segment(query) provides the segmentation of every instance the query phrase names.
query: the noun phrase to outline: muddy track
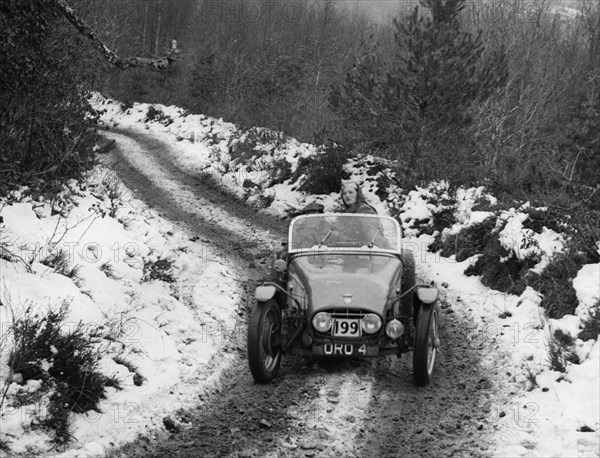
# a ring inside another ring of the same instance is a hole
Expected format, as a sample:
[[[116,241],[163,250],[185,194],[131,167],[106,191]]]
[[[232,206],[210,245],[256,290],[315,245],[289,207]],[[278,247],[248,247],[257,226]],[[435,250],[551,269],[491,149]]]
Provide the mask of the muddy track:
[[[249,207],[234,198],[206,174],[182,170],[173,159],[170,147],[157,138],[137,132],[131,132],[124,129],[113,129],[114,139],[133,138],[145,154],[151,155],[152,162],[141,165],[138,158],[121,146],[105,159],[105,165],[114,170],[129,189],[134,190],[136,196],[158,211],[166,218],[184,225],[191,231],[211,240],[221,248],[248,261],[264,256],[268,251],[262,242],[262,238],[255,236],[256,230],[271,234],[271,239],[279,242],[284,239],[287,224],[272,217],[257,214],[256,210]],[[212,216],[211,207],[218,207],[246,223],[248,231],[241,233],[222,224],[211,222],[220,215]],[[176,181],[178,186],[174,187],[175,192],[171,193],[156,186],[153,171],[143,167],[143,165],[159,167],[161,172],[168,179]],[[178,199],[178,188],[188,190],[196,200],[191,206],[184,207]]]
[[[505,388],[499,380],[505,379],[499,360],[495,368],[485,367],[481,355],[493,350],[484,342],[474,345],[468,341],[469,317],[455,313],[449,294],[442,306],[441,352],[432,384],[424,388],[415,388],[412,378],[412,353],[405,354],[402,358],[388,357],[375,360],[324,360],[285,357],[278,380],[267,386],[254,384],[246,363],[244,345],[225,345],[224,351],[235,357],[235,364],[221,379],[221,383],[186,411],[172,414],[181,421],[182,429],[172,434],[165,430],[149,431],[147,435],[113,452],[109,456],[137,457],[260,456],[390,456],[488,456],[498,411],[503,410]],[[204,179],[179,167],[172,155],[171,147],[141,130],[120,130],[108,135],[117,140],[118,149],[105,159],[135,195],[167,218],[187,228],[201,240],[209,240],[233,259],[239,278],[245,279],[247,298],[251,295],[254,284],[265,276],[270,245],[277,245],[283,238],[287,224],[255,212],[213,186],[215,181]],[[240,312],[240,325],[245,326],[250,300],[236,305]]]

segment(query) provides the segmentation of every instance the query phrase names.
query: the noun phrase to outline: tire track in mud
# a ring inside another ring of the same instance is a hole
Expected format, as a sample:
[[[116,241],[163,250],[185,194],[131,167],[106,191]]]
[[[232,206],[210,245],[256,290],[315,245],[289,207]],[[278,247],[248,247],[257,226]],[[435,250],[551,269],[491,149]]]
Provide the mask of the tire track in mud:
[[[273,238],[284,240],[287,224],[272,217],[257,214],[256,210],[238,201],[232,199],[231,195],[218,188],[205,176],[181,170],[175,163],[169,153],[171,147],[155,137],[136,130],[119,129],[105,136],[117,140],[118,148],[103,161],[105,166],[113,170],[125,184],[138,197],[171,221],[178,222],[188,227],[192,233],[197,232],[214,241],[223,254],[231,253],[236,254],[235,258],[250,262],[254,259],[268,255]],[[157,182],[164,183],[161,187],[157,187]]]
[[[345,360],[284,357],[279,377],[269,385],[255,385],[246,364],[245,343],[225,343],[223,352],[233,355],[233,362],[210,392],[199,394],[198,404],[177,415],[183,427],[177,434],[169,434],[164,430],[148,431],[148,435],[112,452],[111,456],[127,457],[198,456],[351,456],[366,457],[489,456],[496,415],[505,398],[502,385],[494,381],[502,378],[500,364],[493,375],[482,362],[481,353],[494,349],[469,344],[468,316],[460,316],[447,303],[443,303],[441,337],[442,345],[433,382],[425,388],[415,388],[412,375],[412,353],[404,354],[401,359],[390,357],[368,360]],[[228,258],[232,259],[249,300],[257,282],[266,275],[270,245],[284,239],[287,223],[257,213],[213,187],[212,183],[178,167],[170,154],[170,146],[143,131],[122,129],[108,135],[118,140],[119,149],[106,159],[109,165],[138,197],[166,217],[185,226],[202,239],[209,239]],[[231,304],[238,308],[239,323],[245,330],[248,304]]]
[[[374,370],[375,378],[372,401],[369,406],[361,456],[400,457],[491,457],[492,439],[498,408],[502,403],[503,396],[501,387],[495,385],[494,378],[481,364],[480,349],[471,347],[468,342],[469,337],[464,330],[469,328],[452,310],[448,305],[441,310],[445,316],[441,329],[442,350],[438,355],[433,381],[426,387],[415,387],[412,378],[412,353],[404,354],[400,360],[376,362]],[[378,431],[378,435],[374,437],[368,431]]]
[[[247,367],[245,348],[239,342],[226,342],[218,355],[228,352],[233,356],[233,362],[212,389],[201,393],[196,406],[191,405],[188,411],[172,415],[181,420],[182,430],[177,434],[170,435],[162,429],[151,431],[145,436],[110,452],[109,456],[137,457],[190,456],[263,456],[274,449],[287,449],[295,445],[286,443],[286,439],[298,436],[296,419],[314,416],[309,403],[318,396],[323,380],[311,376],[309,366],[304,364],[302,358],[288,357],[283,360],[280,377],[270,385],[258,385],[254,383]],[[117,150],[105,159],[104,165],[111,168],[134,194],[165,217],[186,227],[193,233],[197,233],[203,241],[212,243],[228,258],[232,259],[238,276],[247,279],[243,285],[248,299],[253,293],[253,286],[266,275],[270,245],[276,239],[283,241],[287,224],[262,215],[213,188],[211,183],[179,169],[169,156],[169,145],[143,132],[121,130],[106,136],[118,140]],[[248,304],[231,304],[239,310],[239,325],[245,329]]]

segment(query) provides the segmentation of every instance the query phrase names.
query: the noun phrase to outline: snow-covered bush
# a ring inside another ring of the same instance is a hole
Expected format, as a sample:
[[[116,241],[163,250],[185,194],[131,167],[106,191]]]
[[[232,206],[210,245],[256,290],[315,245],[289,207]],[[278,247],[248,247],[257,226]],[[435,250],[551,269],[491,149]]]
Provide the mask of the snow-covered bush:
[[[156,108],[154,105],[150,105],[148,108],[145,121],[148,122],[152,121],[162,123],[160,124],[168,125],[172,123],[173,121],[170,116],[164,113],[160,108]]]
[[[79,268],[77,265],[73,266],[72,267],[69,259],[69,255],[67,251],[63,249],[57,249],[53,251],[50,251],[46,257],[39,262],[44,265],[50,267],[57,273],[73,279],[76,279]]]
[[[520,259],[511,255],[510,251],[504,248],[497,237],[493,237],[487,245],[483,253],[472,266],[468,267],[465,271],[465,275],[480,275],[482,283],[490,288],[511,294],[519,295],[523,293],[526,287],[525,273],[538,262],[530,258]]]
[[[442,248],[441,255],[447,257],[454,255],[457,262],[461,262],[478,254],[483,253],[493,237],[493,231],[496,225],[496,219],[493,215],[483,221],[464,228],[456,234],[451,233],[446,236],[441,243]]]
[[[578,304],[578,300],[576,294],[572,281],[583,264],[581,259],[579,259],[572,253],[567,252],[559,254],[554,257],[541,273],[532,272],[528,275],[527,284],[531,286],[543,295],[542,301],[540,305],[546,310],[546,314],[551,318],[561,318],[567,314],[573,314]]]
[[[300,158],[297,168],[292,178],[293,182],[300,180],[298,190],[306,192],[310,194],[328,194],[339,191],[342,180],[349,179],[349,174],[344,169],[348,156],[348,152],[336,147],[326,149],[318,154],[306,157]]]
[[[404,230],[405,235],[409,235],[417,236],[423,234],[433,235],[435,242],[433,245],[436,250],[443,230],[450,227],[456,222],[455,212],[457,203],[455,193],[447,182],[443,181],[440,182],[432,182],[426,187],[416,187],[416,189],[409,192],[401,209],[400,217]]]
[[[549,367],[553,370],[560,372],[565,372],[568,363],[579,364],[579,359],[574,349],[575,347],[573,338],[568,334],[557,328],[550,337],[548,344]]]
[[[590,309],[587,315],[583,317],[582,324],[582,328],[580,333],[578,337],[583,341],[591,339],[597,340],[600,334],[600,298],[597,303]]]
[[[69,440],[69,414],[74,413],[81,413],[93,410],[98,411],[98,404],[105,396],[106,387],[120,388],[119,381],[114,377],[108,377],[100,372],[100,361],[104,353],[103,330],[81,324],[66,323],[66,319],[69,309],[69,303],[64,300],[60,307],[54,310],[50,309],[46,315],[37,314],[30,305],[21,316],[15,317],[8,331],[8,340],[0,344],[9,348],[7,361],[8,371],[3,381],[5,385],[4,392],[13,391],[12,402],[24,405],[40,402],[44,402],[44,409],[39,409],[41,417],[37,419],[38,423],[55,431],[54,441],[61,443]]]
[[[173,274],[173,261],[171,260],[158,257],[155,261],[147,260],[144,263],[142,280],[145,281],[160,280],[167,283],[174,283],[176,280]]]

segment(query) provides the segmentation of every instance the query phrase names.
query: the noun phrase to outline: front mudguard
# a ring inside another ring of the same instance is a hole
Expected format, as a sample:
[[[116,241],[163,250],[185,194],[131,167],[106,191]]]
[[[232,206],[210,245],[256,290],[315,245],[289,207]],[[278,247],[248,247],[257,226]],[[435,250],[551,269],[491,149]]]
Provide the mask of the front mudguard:
[[[261,285],[256,288],[255,293],[255,297],[257,301],[262,302],[266,302],[274,298],[277,292],[277,288],[273,285],[268,284],[264,285]]]

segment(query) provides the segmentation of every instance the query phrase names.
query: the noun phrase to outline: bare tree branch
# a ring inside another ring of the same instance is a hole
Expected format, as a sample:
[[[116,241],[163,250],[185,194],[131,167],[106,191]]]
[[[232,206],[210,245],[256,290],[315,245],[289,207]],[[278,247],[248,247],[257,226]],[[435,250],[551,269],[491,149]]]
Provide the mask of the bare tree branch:
[[[71,22],[80,33],[89,39],[93,47],[108,60],[109,63],[121,69],[125,69],[133,67],[147,67],[151,70],[156,71],[165,69],[174,61],[178,60],[177,57],[180,53],[176,40],[172,40],[171,47],[167,55],[157,58],[130,57],[126,58],[120,57],[103,43],[94,32],[79,16],[68,4],[65,0],[50,0],[50,5],[54,8],[70,22]]]

